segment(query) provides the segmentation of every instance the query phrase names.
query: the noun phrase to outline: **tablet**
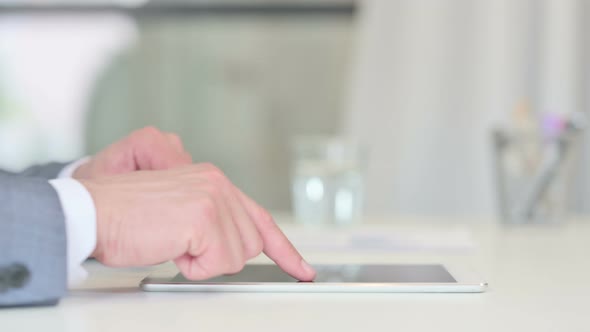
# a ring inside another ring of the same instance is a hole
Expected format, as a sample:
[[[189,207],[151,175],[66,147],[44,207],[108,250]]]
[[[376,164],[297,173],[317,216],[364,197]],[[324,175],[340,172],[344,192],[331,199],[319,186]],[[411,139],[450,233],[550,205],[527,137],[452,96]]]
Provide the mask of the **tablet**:
[[[413,265],[403,264],[401,265],[313,265],[317,272],[317,278],[312,282],[300,282],[288,275],[275,265],[248,265],[239,273],[232,275],[226,275],[203,281],[191,281],[185,278],[180,274],[165,275],[159,274],[149,276],[141,282],[141,287],[144,291],[167,292],[325,292],[348,293],[473,293],[484,292],[487,288],[487,283],[483,281],[474,274],[448,267],[441,264],[429,264]]]

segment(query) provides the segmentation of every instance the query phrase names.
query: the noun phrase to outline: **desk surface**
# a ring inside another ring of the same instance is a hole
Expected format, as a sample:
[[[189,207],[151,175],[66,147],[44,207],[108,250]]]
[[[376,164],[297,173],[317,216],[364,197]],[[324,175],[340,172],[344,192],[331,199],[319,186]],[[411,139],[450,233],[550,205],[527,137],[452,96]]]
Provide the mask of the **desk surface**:
[[[302,250],[307,259],[314,263],[338,263],[365,262],[369,263],[440,262],[455,264],[470,264],[490,283],[490,291],[482,294],[253,294],[143,293],[138,288],[139,281],[154,268],[126,269],[107,269],[94,262],[87,263],[91,276],[84,285],[71,291],[59,306],[51,308],[13,309],[0,311],[0,330],[7,331],[188,331],[409,331],[590,331],[590,303],[590,222],[577,222],[558,227],[527,226],[506,228],[492,225],[462,226],[470,232],[476,244],[475,248],[453,251],[385,251],[331,252],[324,250]],[[393,220],[387,225],[364,226],[383,232],[412,229],[430,231],[450,226],[415,225]],[[297,227],[284,225],[286,233],[299,232]],[[256,262],[266,262],[265,257],[259,257]],[[328,229],[314,232],[334,232]]]

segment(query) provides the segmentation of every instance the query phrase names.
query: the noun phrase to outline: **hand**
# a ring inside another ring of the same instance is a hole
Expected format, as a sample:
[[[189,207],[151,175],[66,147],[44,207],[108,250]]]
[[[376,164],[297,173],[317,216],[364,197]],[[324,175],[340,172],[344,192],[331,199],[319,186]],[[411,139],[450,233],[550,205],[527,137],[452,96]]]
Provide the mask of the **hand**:
[[[177,135],[170,133],[165,133],[153,127],[147,127],[134,132],[127,137],[113,144],[93,157],[89,162],[82,165],[74,172],[73,177],[77,179],[92,178],[100,177],[131,172],[139,170],[159,170],[166,169],[182,165],[187,165],[192,163],[191,156],[186,152],[180,139]]]
[[[262,251],[287,273],[302,281],[312,281],[316,273],[303,259],[274,222],[269,214],[233,185],[220,170],[209,164],[198,164],[162,171],[142,171],[110,177],[81,180],[93,197],[97,210],[97,246],[93,256],[106,265],[118,267],[151,265],[173,260],[183,275],[191,280],[201,280],[224,274],[238,273],[248,260],[259,255]]]

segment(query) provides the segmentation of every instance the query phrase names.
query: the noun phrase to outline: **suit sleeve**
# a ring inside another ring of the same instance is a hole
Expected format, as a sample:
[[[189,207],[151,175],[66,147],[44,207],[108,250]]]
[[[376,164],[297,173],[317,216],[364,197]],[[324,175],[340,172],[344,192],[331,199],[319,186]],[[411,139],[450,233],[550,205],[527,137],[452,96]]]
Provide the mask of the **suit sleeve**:
[[[51,177],[56,168],[29,169],[29,173],[40,177],[18,176],[0,172],[0,306],[27,306],[56,304],[65,293],[67,288],[67,265],[65,220],[57,193],[44,177]]]
[[[47,163],[49,164],[39,165],[33,166],[23,171],[18,175],[29,177],[38,177],[46,179],[55,179],[61,171],[67,164],[63,163]]]

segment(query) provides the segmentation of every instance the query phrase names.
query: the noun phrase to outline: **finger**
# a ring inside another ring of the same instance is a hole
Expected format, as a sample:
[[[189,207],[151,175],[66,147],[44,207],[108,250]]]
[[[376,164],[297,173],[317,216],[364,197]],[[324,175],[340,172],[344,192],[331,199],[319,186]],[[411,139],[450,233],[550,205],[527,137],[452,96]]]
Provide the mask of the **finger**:
[[[316,273],[313,269],[303,258],[276,224],[270,214],[251,199],[236,188],[239,194],[239,197],[243,204],[246,210],[250,215],[255,224],[262,239],[264,248],[264,253],[278,265],[283,270],[295,278],[302,281],[312,281],[315,277]]]
[[[230,211],[232,215],[232,218],[239,232],[242,241],[244,253],[247,260],[257,257],[263,251],[263,241],[254,222],[244,207],[240,199],[239,200],[237,189],[230,183],[226,188],[225,193],[230,207]]]
[[[236,273],[242,270],[246,260],[244,251],[244,247],[240,233],[233,219],[231,212],[232,210],[226,196],[223,194],[215,198],[218,205],[220,217],[220,226],[222,230],[222,243],[226,248],[226,250],[229,254],[227,265],[224,269],[223,273]],[[221,190],[219,187],[217,190]]]
[[[178,135],[173,133],[164,133],[165,136],[169,143],[176,151],[180,153],[184,153],[185,151],[182,141]]]
[[[222,191],[227,203],[228,209],[231,215],[233,221],[239,232],[243,246],[244,253],[247,260],[258,256],[262,251],[263,243],[257,228],[249,214],[245,209],[242,202],[239,198],[239,193],[237,189],[217,167],[207,163],[201,163],[194,166],[205,180],[203,181],[211,181],[216,184]]]
[[[201,266],[199,259],[190,255],[191,254],[186,254],[173,260],[174,262],[183,276],[188,279],[196,281],[200,280],[204,280],[210,278],[214,276]]]
[[[207,245],[191,248],[183,255],[173,260],[181,272],[187,279],[194,280],[202,280],[214,277],[222,274],[238,272],[243,266],[243,256],[240,254],[241,250],[241,245],[240,238],[236,229],[231,229],[231,220],[227,220],[227,208],[216,199],[207,193],[214,205],[214,213],[208,214],[207,218],[211,218],[205,236]]]
[[[155,170],[166,169],[192,163],[189,156],[184,152],[178,152],[178,143],[171,143],[169,137],[155,128],[146,128],[139,131],[130,137],[132,150],[137,169],[142,170]]]
[[[187,152],[181,139],[177,134],[171,133],[165,133],[165,135],[168,140],[170,145],[180,154],[184,157],[186,165],[187,164],[192,164],[192,156]]]

